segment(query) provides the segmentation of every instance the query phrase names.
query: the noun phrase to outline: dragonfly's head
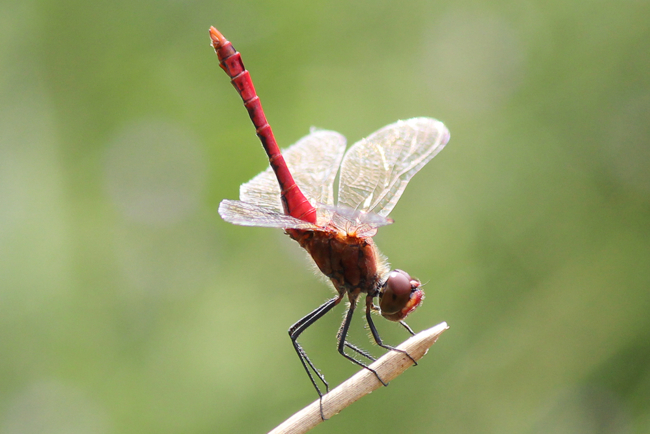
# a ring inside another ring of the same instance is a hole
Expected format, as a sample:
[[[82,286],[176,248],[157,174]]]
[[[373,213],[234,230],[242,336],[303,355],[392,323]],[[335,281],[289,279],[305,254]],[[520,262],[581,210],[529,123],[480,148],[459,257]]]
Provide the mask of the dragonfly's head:
[[[379,294],[379,303],[382,316],[391,321],[400,321],[419,306],[424,297],[424,293],[421,287],[421,282],[414,278],[404,271],[396,269],[390,272],[386,280],[380,289]]]

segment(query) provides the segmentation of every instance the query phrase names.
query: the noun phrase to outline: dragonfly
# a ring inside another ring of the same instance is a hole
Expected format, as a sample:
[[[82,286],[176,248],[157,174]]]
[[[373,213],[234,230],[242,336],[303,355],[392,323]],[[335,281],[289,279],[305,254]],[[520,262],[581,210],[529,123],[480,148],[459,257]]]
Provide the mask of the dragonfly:
[[[242,62],[241,55],[217,29],[210,27],[211,43],[224,70],[241,97],[269,159],[270,167],[240,187],[239,200],[222,200],[218,211],[223,220],[237,225],[280,228],[309,253],[322,273],[329,278],[337,294],[293,324],[288,331],[292,344],[321,400],[321,418],[323,390],[329,392],[329,384],[310,359],[298,340],[303,332],[347,297],[348,307],[337,336],[337,351],[352,362],[372,372],[383,385],[387,385],[377,373],[364,362],[376,360],[369,352],[349,342],[347,336],[357,302],[365,296],[365,318],[375,343],[386,350],[399,350],[383,342],[373,322],[373,314],[378,314],[391,321],[399,323],[413,336],[413,331],[403,320],[423,302],[424,294],[421,282],[401,269],[390,270],[387,260],[379,251],[372,238],[380,227],[394,223],[389,216],[413,176],[444,148],[451,137],[443,122],[427,117],[412,118],[388,125],[356,143],[346,151],[346,138],[335,131],[316,129],[281,153],[267,120],[249,74]],[[339,179],[336,205],[334,199],[334,184],[338,173]]]

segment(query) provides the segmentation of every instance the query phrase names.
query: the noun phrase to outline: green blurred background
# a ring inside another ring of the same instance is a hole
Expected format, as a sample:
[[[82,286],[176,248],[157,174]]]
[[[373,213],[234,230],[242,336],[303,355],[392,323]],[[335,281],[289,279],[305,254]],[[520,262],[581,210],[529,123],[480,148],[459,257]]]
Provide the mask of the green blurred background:
[[[278,230],[236,227],[223,222],[216,213],[220,199],[238,197],[238,187],[268,165],[245,111],[209,45],[208,27],[215,24],[242,52],[281,145],[288,146],[315,126],[340,131],[352,142],[397,119],[428,115],[445,121],[453,136],[447,148],[415,177],[392,215],[397,223],[381,230],[375,240],[394,265],[426,281],[427,301],[408,321],[418,331],[446,320],[451,327],[418,366],[316,429],[320,433],[650,433],[650,2],[639,0],[608,2],[476,1],[272,2],[252,1],[1,1],[0,6],[0,433],[182,433],[265,432],[316,398],[286,334],[287,327],[331,295],[296,244]],[[339,308],[308,331],[301,342],[334,386],[358,370],[335,351],[335,335],[343,310]],[[388,344],[406,339],[402,327],[382,321],[377,323]],[[360,314],[353,324],[353,340],[370,348]]]

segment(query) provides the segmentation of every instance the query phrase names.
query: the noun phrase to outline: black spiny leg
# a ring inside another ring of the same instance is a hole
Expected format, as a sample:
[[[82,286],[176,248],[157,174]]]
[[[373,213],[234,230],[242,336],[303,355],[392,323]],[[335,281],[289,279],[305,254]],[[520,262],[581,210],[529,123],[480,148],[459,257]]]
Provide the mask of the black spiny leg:
[[[358,347],[346,341],[345,346],[351,349],[356,352],[362,356],[367,358],[372,361],[376,361],[376,358],[369,353],[369,352]]]
[[[418,365],[415,359],[407,352],[403,350],[384,344],[376,328],[372,319],[372,311],[378,311],[379,309],[373,305],[373,296],[368,295],[366,299],[366,318],[370,329],[374,339],[378,346],[388,350],[392,350],[403,353],[413,361],[414,366]],[[399,322],[413,335],[415,334],[413,332],[407,324],[402,321]]]
[[[407,325],[404,321],[400,320],[399,322],[413,337],[415,334],[408,324]]]
[[[316,382],[309,368],[315,373],[325,386],[326,394],[329,390],[329,386],[323,375],[318,371],[302,347],[297,341],[298,338],[305,330],[328,312],[341,301],[343,294],[327,301],[291,326],[288,332],[293,344],[303,366],[318,394],[320,399],[320,406],[321,418],[325,421],[322,405],[322,400],[323,394]]]
[[[378,380],[385,386],[387,385],[374,369],[371,368],[362,362],[347,354],[345,351],[346,346],[367,357],[370,355],[366,352],[346,342],[346,338],[354,311],[356,303],[356,299],[350,301],[350,305],[337,336],[338,344],[338,352],[346,358],[356,364],[374,373]]]

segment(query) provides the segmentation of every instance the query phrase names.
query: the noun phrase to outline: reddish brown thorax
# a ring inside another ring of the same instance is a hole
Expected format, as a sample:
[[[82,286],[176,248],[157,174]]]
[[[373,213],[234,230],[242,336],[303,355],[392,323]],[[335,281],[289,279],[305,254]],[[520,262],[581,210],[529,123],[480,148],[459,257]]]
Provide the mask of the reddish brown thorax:
[[[308,230],[289,229],[285,231],[310,254],[321,272],[330,279],[340,294],[348,293],[351,301],[355,300],[360,292],[374,296],[379,295],[381,315],[392,321],[400,321],[418,307],[424,297],[419,280],[413,278],[402,270],[394,270],[389,273],[385,283],[381,281],[385,266],[382,257],[371,237],[357,237],[334,230],[313,231]]]
[[[315,231],[307,230],[289,229],[285,231],[304,248],[312,257],[318,267],[332,282],[339,293],[347,292],[355,295],[361,292],[373,294],[379,290],[381,274],[378,268],[381,264],[380,254],[371,238],[351,236],[334,230]]]

